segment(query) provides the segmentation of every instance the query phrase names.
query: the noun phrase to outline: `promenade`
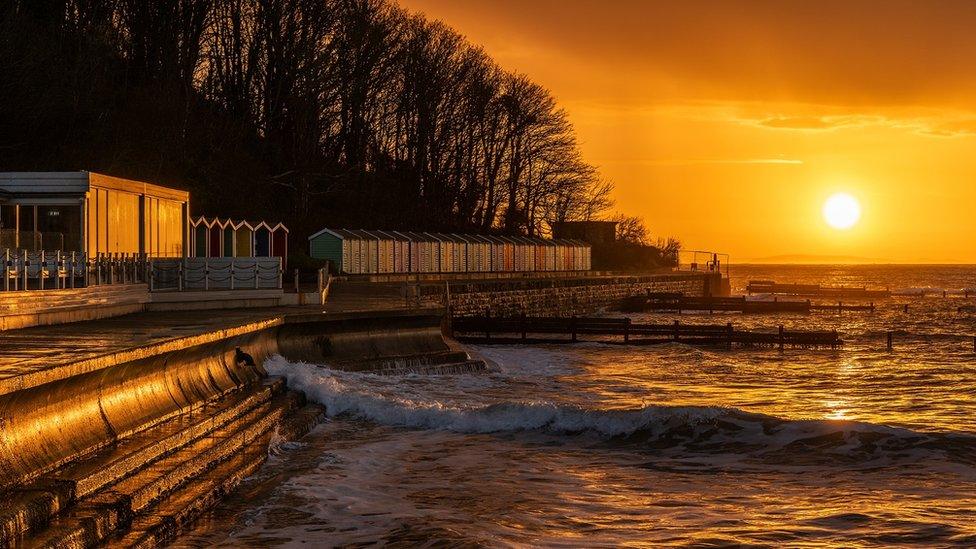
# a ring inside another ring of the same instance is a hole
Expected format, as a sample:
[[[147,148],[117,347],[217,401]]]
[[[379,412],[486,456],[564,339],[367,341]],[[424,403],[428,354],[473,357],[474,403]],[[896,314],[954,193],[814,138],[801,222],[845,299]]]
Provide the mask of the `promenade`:
[[[408,311],[438,306],[435,302],[409,303],[400,295],[400,284],[383,285],[354,283],[335,285],[325,306],[319,305],[192,311],[144,312],[104,319],[0,331],[0,395],[40,385],[102,368],[109,364],[117,364],[182,348],[258,331],[284,323],[288,317],[294,318],[321,315],[325,318],[358,313]]]

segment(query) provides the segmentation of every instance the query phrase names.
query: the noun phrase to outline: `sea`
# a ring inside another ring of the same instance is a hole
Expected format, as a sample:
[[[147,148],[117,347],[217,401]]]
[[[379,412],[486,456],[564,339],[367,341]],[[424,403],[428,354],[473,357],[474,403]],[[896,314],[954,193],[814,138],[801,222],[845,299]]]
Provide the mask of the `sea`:
[[[682,345],[625,346],[602,343],[470,346],[470,351],[492,363],[492,373],[385,376],[329,370],[328,365],[293,363],[274,356],[265,367],[327,408],[327,418],[300,442],[276,442],[266,465],[174,545],[181,547],[334,547],[338,546],[455,547],[975,547],[976,536],[976,266],[752,266],[731,267],[733,292],[742,292],[750,279],[888,288],[898,295],[876,302],[877,311],[771,315],[713,314],[629,314],[637,322],[732,323],[741,328],[836,329],[846,343],[841,349],[715,349]],[[885,347],[889,331],[894,348]]]

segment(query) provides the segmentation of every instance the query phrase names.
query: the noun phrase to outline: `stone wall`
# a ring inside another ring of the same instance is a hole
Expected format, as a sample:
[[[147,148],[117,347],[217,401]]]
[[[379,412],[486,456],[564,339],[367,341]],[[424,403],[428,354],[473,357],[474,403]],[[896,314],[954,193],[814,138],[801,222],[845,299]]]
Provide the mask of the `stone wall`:
[[[579,316],[592,314],[602,309],[614,307],[624,298],[649,292],[679,292],[691,296],[701,296],[707,293],[714,277],[701,274],[684,273],[640,276],[626,276],[564,280],[548,280],[499,283],[494,281],[468,284],[450,284],[451,311],[453,316],[483,315],[490,312],[491,316],[512,316],[524,313],[531,316]]]

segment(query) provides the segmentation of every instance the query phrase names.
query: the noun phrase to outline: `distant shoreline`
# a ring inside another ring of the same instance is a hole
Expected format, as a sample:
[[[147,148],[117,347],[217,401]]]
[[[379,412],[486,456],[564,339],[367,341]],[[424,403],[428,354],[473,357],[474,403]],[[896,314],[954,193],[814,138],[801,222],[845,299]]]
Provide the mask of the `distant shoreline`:
[[[844,265],[849,266],[869,265],[884,266],[974,266],[976,262],[955,262],[943,260],[935,261],[898,261],[886,259],[848,257],[844,256],[819,257],[800,256],[776,256],[767,258],[750,258],[734,263],[738,265],[787,266],[805,265],[818,266]]]

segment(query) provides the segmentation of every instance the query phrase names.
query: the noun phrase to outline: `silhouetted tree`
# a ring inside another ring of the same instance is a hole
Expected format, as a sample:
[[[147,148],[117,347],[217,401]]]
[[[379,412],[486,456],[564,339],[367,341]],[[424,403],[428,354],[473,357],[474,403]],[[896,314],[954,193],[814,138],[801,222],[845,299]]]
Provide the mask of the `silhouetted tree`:
[[[195,213],[283,219],[291,225],[294,244],[304,247],[306,235],[324,225],[504,232],[511,234],[545,234],[553,221],[596,219],[610,208],[612,185],[581,157],[572,125],[549,91],[521,75],[508,72],[446,25],[409,13],[384,0],[10,0],[0,7],[0,169],[90,169],[184,186],[192,192]]]

